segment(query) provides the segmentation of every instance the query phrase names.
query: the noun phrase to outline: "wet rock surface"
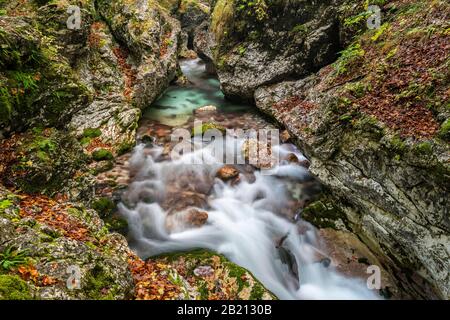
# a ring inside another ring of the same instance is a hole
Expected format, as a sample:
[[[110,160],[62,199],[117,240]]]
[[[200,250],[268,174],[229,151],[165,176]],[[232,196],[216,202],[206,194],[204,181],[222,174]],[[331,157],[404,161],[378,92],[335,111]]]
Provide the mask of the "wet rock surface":
[[[239,176],[239,169],[238,171],[235,167],[229,165],[222,167],[217,173],[217,177],[218,177],[224,181],[227,181],[231,179],[235,178]]]
[[[368,278],[372,273],[370,266],[374,266],[381,271],[379,295],[387,299],[411,299],[411,296],[405,295],[403,291],[399,290],[394,278],[390,275],[390,271],[382,266],[383,265],[369,249],[352,233],[344,231],[337,231],[333,229],[320,229],[319,233],[322,240],[324,253],[325,251],[327,256],[322,256],[318,255],[318,263],[322,263],[326,267],[335,267],[341,273],[347,276],[355,277],[374,285]]]

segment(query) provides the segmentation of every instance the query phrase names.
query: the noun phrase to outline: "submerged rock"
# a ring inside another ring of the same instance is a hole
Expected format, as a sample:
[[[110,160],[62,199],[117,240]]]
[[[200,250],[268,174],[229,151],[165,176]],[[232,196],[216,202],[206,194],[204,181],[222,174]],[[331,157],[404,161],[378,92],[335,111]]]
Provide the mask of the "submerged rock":
[[[200,227],[204,225],[207,222],[208,218],[208,213],[204,211],[202,211],[195,209],[191,209],[187,211],[186,220],[187,223],[196,227]]]
[[[292,282],[296,282],[298,289],[300,285],[298,281],[299,277],[298,272],[298,265],[295,257],[290,250],[282,246],[281,245],[278,249],[279,256],[281,260],[282,263],[286,265],[292,278]]]
[[[166,221],[166,228],[171,232],[178,232],[183,231],[187,229],[193,228],[197,228],[201,227],[206,224],[209,216],[207,212],[200,210],[196,208],[187,208],[187,209],[173,213],[167,216]]]
[[[201,114],[201,115],[205,114],[209,114],[217,112],[217,107],[215,106],[209,105],[211,106],[206,106],[199,108],[195,110],[194,109],[194,114]]]

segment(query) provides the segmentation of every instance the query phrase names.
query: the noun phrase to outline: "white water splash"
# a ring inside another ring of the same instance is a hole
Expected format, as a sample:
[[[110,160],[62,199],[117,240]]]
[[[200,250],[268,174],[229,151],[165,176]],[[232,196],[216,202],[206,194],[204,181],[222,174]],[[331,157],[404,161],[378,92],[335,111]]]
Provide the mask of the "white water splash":
[[[167,186],[174,178],[187,174],[194,177],[194,184],[213,179],[217,171],[223,165],[210,154],[212,149],[210,145],[186,155],[175,161],[155,162],[162,152],[162,148],[155,148],[149,151],[141,145],[137,147],[131,160],[131,169],[135,174],[135,181],[130,186],[126,196],[127,207],[123,203],[119,206],[121,213],[127,218],[135,249],[140,256],[147,257],[164,253],[202,248],[209,249],[222,254],[235,263],[249,270],[270,290],[280,299],[377,299],[375,292],[368,290],[363,280],[347,278],[337,273],[331,266],[327,268],[317,261],[318,241],[315,228],[301,220],[296,224],[276,214],[277,210],[288,199],[286,185],[277,175],[268,176],[255,172],[256,179],[252,184],[241,175],[241,182],[234,187],[216,178],[208,200],[209,207],[207,224],[200,228],[192,229],[182,225],[183,221],[178,221],[179,225],[170,232],[165,228],[168,215],[157,202],[165,197]],[[305,178],[307,171],[298,166],[282,162],[275,172],[281,176],[296,180]],[[294,275],[282,261],[280,250],[277,247],[277,241],[288,234],[283,246],[296,260],[298,267],[298,279],[294,279]],[[190,165],[192,157],[208,157],[208,165]],[[291,151],[295,148],[291,145],[281,146],[280,153]],[[146,203],[142,200],[149,197],[157,201],[153,203]],[[299,232],[300,226],[307,231]],[[296,154],[301,157],[297,149]]]
[[[163,253],[201,248],[209,249],[225,255],[228,259],[249,270],[270,290],[281,299],[376,299],[377,295],[360,279],[350,279],[338,274],[331,266],[327,268],[318,261],[319,245],[316,230],[309,224],[301,220],[296,224],[277,214],[288,200],[290,191],[287,180],[298,184],[310,175],[306,169],[283,161],[268,175],[255,172],[255,180],[249,181],[242,175],[239,185],[231,186],[214,177],[223,164],[213,156],[213,150],[217,149],[213,143],[173,161],[156,162],[163,152],[163,148],[157,147],[149,150],[142,145],[136,148],[130,164],[134,181],[130,186],[119,209],[128,220],[134,248],[140,256],[145,258]],[[194,109],[200,106],[214,104],[224,112],[237,108],[232,103],[225,101],[217,80],[205,74],[204,65],[198,60],[181,62],[182,71],[194,85],[187,88],[171,87],[156,104],[165,108],[149,108],[150,118],[169,125],[174,115],[181,115],[188,119]],[[200,228],[192,229],[181,219],[177,220],[177,213],[170,215],[159,206],[166,197],[171,184],[184,176],[188,176],[191,184],[213,184],[207,200],[209,207],[207,224]],[[288,265],[282,262],[283,251],[277,248],[281,238],[289,234],[283,243],[284,253],[290,252],[289,256],[297,261],[297,280]],[[293,152],[301,161],[306,158],[292,145],[286,144],[272,149],[283,158]],[[226,144],[226,154],[235,153],[234,145]],[[191,165],[193,158],[207,160],[201,165]],[[235,141],[236,149],[241,150],[243,139]],[[173,223],[169,231],[167,227],[168,215]]]

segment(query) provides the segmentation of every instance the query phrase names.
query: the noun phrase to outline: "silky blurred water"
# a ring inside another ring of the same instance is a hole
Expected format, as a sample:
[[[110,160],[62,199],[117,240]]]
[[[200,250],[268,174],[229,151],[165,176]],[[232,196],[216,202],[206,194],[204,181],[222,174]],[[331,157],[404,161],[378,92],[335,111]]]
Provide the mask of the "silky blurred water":
[[[223,164],[212,155],[216,141],[174,160],[170,159],[160,160],[165,147],[139,145],[134,152],[129,165],[135,179],[129,187],[119,208],[122,214],[129,222],[131,245],[141,257],[145,258],[164,253],[202,248],[223,254],[232,261],[248,269],[270,290],[280,299],[377,299],[376,293],[368,289],[363,279],[351,279],[340,274],[331,266],[327,267],[317,261],[317,252],[326,257],[326,252],[321,252],[316,228],[301,219],[295,222],[280,214],[284,204],[288,203],[290,190],[287,182],[300,184],[309,178],[308,169],[282,160],[274,169],[271,175],[254,172],[254,180],[241,174],[239,184],[226,183],[214,177]],[[199,107],[214,104],[223,113],[239,110],[248,110],[251,106],[237,105],[226,101],[220,91],[218,81],[206,75],[203,64],[198,60],[182,62],[182,70],[192,83],[189,87],[172,87],[145,113],[146,117],[171,126],[183,124],[192,119],[192,112]],[[164,209],[163,202],[177,192],[181,192],[174,183],[187,177],[190,184],[197,185],[211,183],[212,189],[207,195],[208,208],[200,208],[208,213],[208,219],[205,225],[199,228],[193,228],[175,214]],[[280,154],[294,153],[300,160],[305,158],[294,145],[287,144],[277,147]],[[297,262],[292,266],[282,259],[286,251]],[[193,158],[207,159],[207,164],[193,165]],[[237,146],[244,143],[243,138],[234,137]],[[284,236],[283,251],[276,246]],[[234,150],[225,148],[226,153]],[[168,219],[172,227],[168,228]]]

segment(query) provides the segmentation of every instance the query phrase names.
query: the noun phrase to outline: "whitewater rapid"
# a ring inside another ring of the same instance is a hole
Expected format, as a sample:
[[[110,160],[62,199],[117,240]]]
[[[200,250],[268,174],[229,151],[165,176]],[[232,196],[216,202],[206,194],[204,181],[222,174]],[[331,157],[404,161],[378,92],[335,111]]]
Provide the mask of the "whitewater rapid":
[[[136,149],[131,160],[131,169],[135,174],[135,180],[130,186],[126,196],[127,205],[121,203],[120,211],[127,218],[135,249],[141,257],[148,257],[164,253],[202,248],[209,249],[222,254],[235,263],[249,270],[270,290],[280,299],[375,299],[376,295],[366,287],[365,283],[359,279],[350,279],[338,274],[331,266],[327,268],[315,259],[319,240],[313,227],[304,221],[294,223],[274,213],[280,204],[287,200],[286,185],[275,175],[265,175],[255,171],[255,181],[251,183],[242,175],[240,184],[232,186],[216,178],[209,200],[208,223],[200,228],[188,229],[180,218],[174,232],[169,232],[166,225],[167,213],[158,202],[148,203],[141,200],[151,194],[161,199],[165,197],[166,187],[170,180],[187,173],[198,181],[212,178],[223,164],[214,162],[215,158],[209,154],[211,148],[205,148],[187,155],[175,161],[155,162],[162,152],[162,148],[154,148],[150,153],[145,151],[144,145],[140,145]],[[277,240],[288,234],[283,246],[289,250],[297,261],[299,279],[293,279],[286,264],[282,263],[279,251],[276,246]],[[298,180],[307,175],[306,170],[296,165],[280,163],[278,174]],[[208,157],[208,165],[191,165],[192,157]],[[299,225],[303,225],[304,232],[299,233]],[[300,289],[297,288],[297,280],[300,284]]]
[[[367,288],[365,281],[346,277],[340,274],[332,266],[327,266],[317,260],[317,256],[326,256],[325,252],[320,252],[320,240],[314,227],[301,219],[295,222],[280,214],[280,209],[289,199],[288,180],[300,183],[308,179],[309,174],[306,168],[283,161],[279,162],[270,174],[254,171],[254,179],[248,179],[244,174],[240,174],[240,182],[236,184],[226,183],[216,177],[217,172],[224,164],[214,156],[215,145],[218,141],[208,143],[202,142],[196,150],[177,159],[162,159],[164,148],[160,146],[147,147],[143,144],[136,147],[130,161],[130,169],[133,179],[119,206],[120,213],[127,219],[129,226],[129,235],[133,248],[141,257],[146,258],[164,253],[202,248],[212,250],[224,255],[230,260],[248,270],[280,299],[378,299],[377,293]],[[207,197],[208,209],[200,208],[208,213],[208,220],[200,229],[185,225],[185,221],[168,211],[163,209],[161,203],[170,196],[171,188],[176,180],[188,175],[193,184],[211,183],[212,187]],[[214,97],[214,103],[220,103],[220,94],[211,89],[218,90],[218,84],[212,79],[203,79],[204,70],[200,68],[198,61],[184,62],[183,70],[196,87],[208,88],[207,94]],[[301,160],[306,158],[291,144],[274,147],[273,152],[279,153],[281,158],[288,153],[293,153]],[[295,273],[283,262],[282,254],[277,246],[284,237],[283,249],[296,259]],[[190,100],[187,110],[192,113],[192,109],[211,102],[202,95],[200,102]],[[244,138],[233,137],[238,148],[244,143]],[[193,159],[202,159],[204,164],[194,164]],[[165,103],[172,103],[169,96],[162,99]],[[225,153],[233,152],[232,147],[226,146]],[[182,91],[182,97],[188,96],[187,91]],[[171,228],[167,223],[169,218],[171,222]],[[173,88],[171,92],[182,89]]]

